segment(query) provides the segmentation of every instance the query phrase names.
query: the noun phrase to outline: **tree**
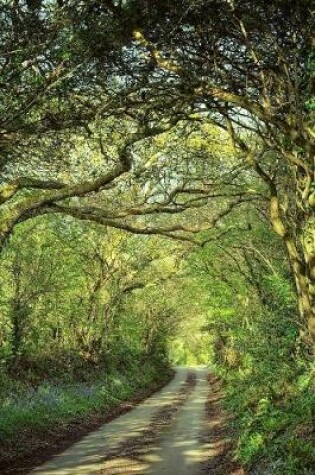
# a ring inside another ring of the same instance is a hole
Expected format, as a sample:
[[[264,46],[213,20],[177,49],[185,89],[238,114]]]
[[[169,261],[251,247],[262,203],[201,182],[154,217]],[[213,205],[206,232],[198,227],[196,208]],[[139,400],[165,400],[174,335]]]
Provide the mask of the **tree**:
[[[283,239],[294,276],[299,297],[300,313],[313,340],[315,336],[314,285],[314,208],[313,204],[314,162],[314,141],[313,116],[308,107],[312,92],[313,78],[311,68],[312,31],[314,23],[310,2],[306,1],[296,2],[280,1],[267,5],[261,1],[250,2],[209,0],[200,2],[176,2],[171,6],[157,2],[150,8],[145,8],[146,2],[138,6],[139,17],[134,36],[138,43],[139,52],[145,49],[148,53],[147,61],[154,66],[156,73],[148,94],[156,94],[158,81],[164,95],[173,95],[174,111],[180,107],[191,112],[199,111],[211,121],[228,131],[235,146],[243,155],[248,164],[266,184],[269,190],[270,208],[270,218],[275,230]]]
[[[55,3],[17,1],[4,7],[2,14],[4,49],[2,54],[6,84],[3,90],[10,113],[3,123],[3,135],[7,157],[26,134],[28,145],[41,135],[66,138],[83,130],[95,140],[99,136],[90,125],[98,117],[103,120],[109,116],[127,119],[129,124],[128,138],[117,146],[115,164],[109,173],[100,173],[97,178],[72,184],[16,174],[3,185],[1,193],[5,206],[2,213],[2,235],[4,240],[16,222],[47,212],[69,213],[80,219],[91,219],[132,232],[172,234],[190,229],[177,225],[167,227],[139,228],[114,217],[90,208],[64,206],[64,200],[106,190],[121,178],[126,181],[126,173],[134,179],[135,154],[140,140],[144,144],[179,123],[192,124],[207,121],[225,130],[230,136],[241,165],[253,170],[267,186],[270,205],[270,219],[285,245],[298,292],[300,313],[313,340],[315,335],[314,286],[315,253],[313,243],[314,214],[313,197],[314,169],[314,136],[311,106],[312,85],[311,58],[313,17],[309,1],[296,2],[281,0],[266,6],[262,0],[249,1],[207,0],[199,2],[168,2],[128,1],[124,2],[98,1],[78,4],[69,0]],[[175,214],[182,211],[179,206],[171,206],[173,195],[170,191],[166,200],[150,210],[137,207],[138,216],[176,208]],[[12,39],[22,32],[19,50],[12,50]],[[38,84],[34,97],[34,77]],[[200,191],[193,198],[205,197]],[[206,191],[211,198],[211,186]]]

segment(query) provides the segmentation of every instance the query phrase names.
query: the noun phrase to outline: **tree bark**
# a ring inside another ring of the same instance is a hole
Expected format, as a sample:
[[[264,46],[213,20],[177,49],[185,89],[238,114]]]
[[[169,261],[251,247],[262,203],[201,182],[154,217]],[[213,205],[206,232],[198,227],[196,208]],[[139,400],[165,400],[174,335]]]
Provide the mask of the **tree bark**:
[[[300,252],[297,245],[295,236],[290,231],[285,223],[284,218],[281,213],[280,202],[275,185],[272,189],[270,204],[270,216],[272,225],[277,234],[282,238],[285,246],[296,285],[299,311],[302,321],[306,326],[311,344],[315,346],[315,301],[314,297],[315,273],[315,258],[314,247],[309,245],[310,238],[302,239],[301,244],[305,255]],[[315,229],[311,222],[307,223],[310,234],[315,236]]]

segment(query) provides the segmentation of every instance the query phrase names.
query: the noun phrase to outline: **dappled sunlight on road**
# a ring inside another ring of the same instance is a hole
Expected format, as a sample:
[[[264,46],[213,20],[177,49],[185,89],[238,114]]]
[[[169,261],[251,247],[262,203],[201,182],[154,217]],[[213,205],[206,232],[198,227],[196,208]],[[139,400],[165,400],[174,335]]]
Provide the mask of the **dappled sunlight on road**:
[[[100,463],[108,451],[125,440],[140,435],[143,430],[149,425],[151,418],[158,409],[171,403],[176,392],[185,380],[188,372],[188,368],[179,367],[174,378],[167,386],[157,393],[152,396],[129,412],[106,424],[96,431],[87,436],[64,452],[52,458],[52,460],[32,471],[31,474],[46,475],[93,475],[100,470]]]
[[[205,404],[208,392],[207,374],[207,370],[203,369],[197,368],[197,384],[194,391],[178,414],[174,424],[169,431],[162,439],[159,445],[159,449],[162,454],[161,458],[157,463],[153,463],[148,472],[153,475],[171,474],[192,475],[200,473],[200,464],[206,460],[209,454],[209,447],[201,442],[200,437],[205,415]]]
[[[34,475],[111,475],[125,474],[162,475],[197,475],[201,473],[202,465],[211,457],[220,457],[225,441],[205,441],[202,437],[202,433],[205,423],[205,406],[210,388],[207,380],[208,372],[206,368],[193,368],[196,378],[191,386],[183,386],[188,373],[188,368],[179,368],[173,381],[164,389],[150,398],[128,413],[105,425],[41,467],[30,473]],[[214,419],[210,424],[214,427],[219,424],[219,420]],[[182,390],[182,399],[176,401]]]

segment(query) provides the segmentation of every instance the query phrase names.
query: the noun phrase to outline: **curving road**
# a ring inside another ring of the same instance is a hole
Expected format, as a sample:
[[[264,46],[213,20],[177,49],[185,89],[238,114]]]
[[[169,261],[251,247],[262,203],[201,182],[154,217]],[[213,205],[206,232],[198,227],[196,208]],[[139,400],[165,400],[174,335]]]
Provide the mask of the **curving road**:
[[[103,426],[98,430],[90,434],[67,450],[31,472],[32,475],[94,475],[139,474],[162,475],[198,475],[200,471],[200,462],[204,462],[209,454],[209,447],[202,443],[200,438],[203,425],[208,388],[207,377],[208,373],[205,368],[185,368],[179,367],[176,371],[175,377],[168,385],[126,414]],[[158,436],[147,442],[144,435],[148,429],[157,412],[161,413],[161,408],[171,406],[186,379],[189,372],[194,372],[197,380],[196,385],[190,393],[184,403],[175,414],[172,420]],[[137,441],[140,446],[141,458],[137,459],[131,455],[124,452],[119,456],[119,447],[131,441]],[[115,464],[109,465],[106,456],[116,447]]]

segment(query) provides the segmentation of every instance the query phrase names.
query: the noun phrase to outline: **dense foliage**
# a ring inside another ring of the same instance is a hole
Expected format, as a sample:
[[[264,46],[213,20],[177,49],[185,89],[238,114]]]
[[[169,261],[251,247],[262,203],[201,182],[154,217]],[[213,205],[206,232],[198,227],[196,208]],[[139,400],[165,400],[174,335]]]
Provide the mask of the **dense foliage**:
[[[190,262],[191,269],[198,275],[202,285],[208,289],[208,301],[204,301],[204,311],[207,315],[207,323],[203,329],[212,339],[210,360],[223,381],[226,393],[226,407],[231,417],[231,427],[234,431],[238,441],[236,453],[251,475],[300,474],[311,474],[315,463],[314,440],[315,395],[314,388],[314,363],[303,341],[298,323],[294,285],[290,278],[284,253],[268,227],[251,215],[252,230],[245,243],[240,246],[236,236],[225,243],[215,243],[194,255]]]

